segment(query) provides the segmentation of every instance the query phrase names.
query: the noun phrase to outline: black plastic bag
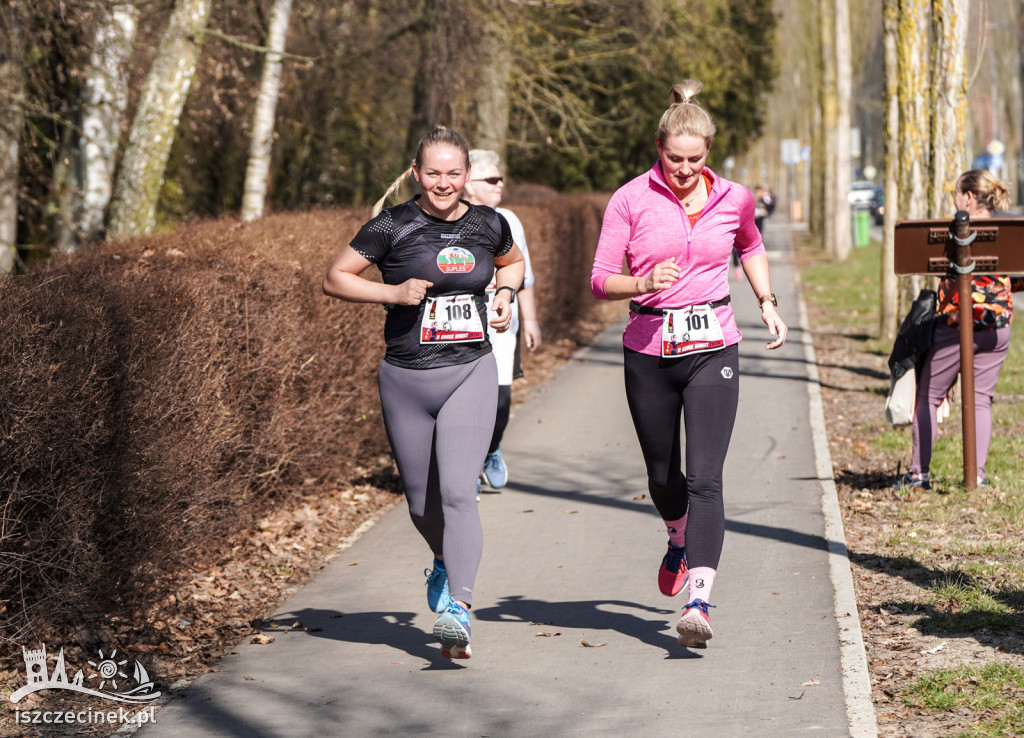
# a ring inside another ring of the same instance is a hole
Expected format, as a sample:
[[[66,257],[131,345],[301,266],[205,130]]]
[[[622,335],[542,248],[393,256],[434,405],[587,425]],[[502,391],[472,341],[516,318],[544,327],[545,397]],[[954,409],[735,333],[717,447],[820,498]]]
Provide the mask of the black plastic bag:
[[[934,290],[922,289],[899,327],[892,351],[888,360],[892,381],[896,381],[909,370],[914,369],[932,345],[936,321],[937,295]]]

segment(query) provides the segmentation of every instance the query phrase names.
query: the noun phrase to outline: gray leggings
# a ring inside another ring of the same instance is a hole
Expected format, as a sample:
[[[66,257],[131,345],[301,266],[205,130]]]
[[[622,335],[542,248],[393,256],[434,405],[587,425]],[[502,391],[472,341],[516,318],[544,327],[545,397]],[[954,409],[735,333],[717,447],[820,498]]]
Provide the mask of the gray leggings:
[[[482,530],[476,498],[476,481],[484,462],[495,421],[498,382],[496,364],[492,353],[467,364],[431,369],[413,370],[382,363],[378,380],[385,427],[403,483],[412,521],[435,555],[444,557],[451,595],[471,606],[474,581],[482,554]]]
[[[915,473],[928,472],[938,428],[936,410],[955,382],[960,369],[959,328],[941,324],[936,326],[932,347],[927,354],[917,382],[916,404],[913,425],[913,446],[911,471]],[[992,331],[974,331],[975,412],[976,428],[976,462],[978,475],[985,478],[987,458],[992,434],[991,402],[1002,365],[1008,353],[1011,329],[1009,325]]]

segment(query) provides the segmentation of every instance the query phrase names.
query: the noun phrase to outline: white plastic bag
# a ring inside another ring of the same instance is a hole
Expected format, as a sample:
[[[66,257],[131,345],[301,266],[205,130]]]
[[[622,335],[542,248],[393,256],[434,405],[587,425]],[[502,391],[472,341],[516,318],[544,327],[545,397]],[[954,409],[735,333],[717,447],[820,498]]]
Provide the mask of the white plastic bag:
[[[885,409],[885,417],[892,424],[896,426],[902,426],[911,424],[914,416],[916,393],[916,373],[913,369],[903,373],[898,380],[891,381],[890,390],[886,400]]]

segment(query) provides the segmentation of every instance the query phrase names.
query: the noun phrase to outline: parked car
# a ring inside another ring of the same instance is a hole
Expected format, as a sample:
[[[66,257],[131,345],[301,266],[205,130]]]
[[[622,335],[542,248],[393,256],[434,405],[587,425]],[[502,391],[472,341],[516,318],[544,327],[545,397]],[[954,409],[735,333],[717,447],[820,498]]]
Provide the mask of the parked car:
[[[870,182],[864,181],[857,181],[852,183],[848,196],[848,200],[851,205],[855,207],[862,206],[869,206],[875,195],[875,185]]]

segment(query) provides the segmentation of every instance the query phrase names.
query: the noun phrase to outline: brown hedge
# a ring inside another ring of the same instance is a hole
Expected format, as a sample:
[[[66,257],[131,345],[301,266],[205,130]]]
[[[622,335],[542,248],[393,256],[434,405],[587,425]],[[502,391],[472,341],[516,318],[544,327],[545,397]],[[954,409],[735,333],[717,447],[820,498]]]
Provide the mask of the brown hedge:
[[[362,463],[387,452],[376,389],[376,375],[383,349],[381,307],[333,302],[320,293],[325,265],[369,215],[364,209],[274,215],[249,225],[226,219],[185,225],[173,234],[107,244],[51,259],[37,272],[0,284],[0,489],[5,490],[0,520],[0,639],[15,639],[44,627],[68,626],[160,594],[136,585],[158,572],[181,570],[220,550],[272,507],[286,505],[314,487],[342,482]],[[578,328],[593,317],[596,306],[586,285],[606,197],[535,195],[512,205],[527,227],[542,322],[548,343],[589,337]]]

